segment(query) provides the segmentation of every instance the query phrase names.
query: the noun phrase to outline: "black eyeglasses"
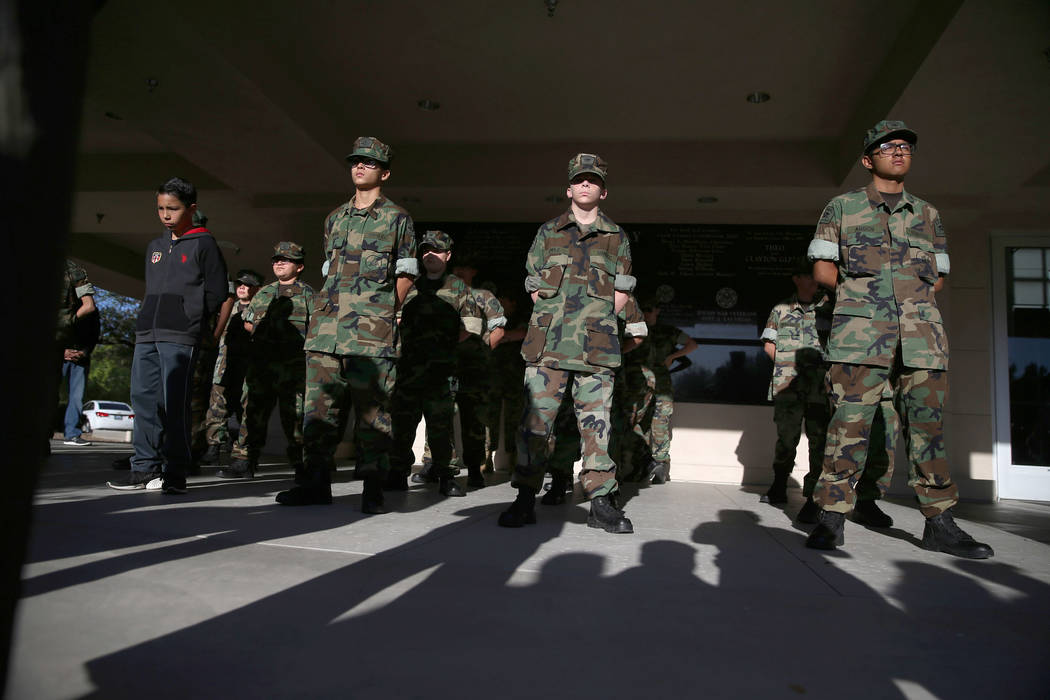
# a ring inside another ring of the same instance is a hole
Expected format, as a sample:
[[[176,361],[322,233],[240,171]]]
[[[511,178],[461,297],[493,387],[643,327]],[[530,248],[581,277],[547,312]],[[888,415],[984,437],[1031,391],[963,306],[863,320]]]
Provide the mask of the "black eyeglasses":
[[[902,155],[909,156],[914,154],[916,147],[914,144],[906,143],[882,143],[877,148],[877,152],[882,155],[887,156],[894,154],[899,150]],[[876,152],[873,149],[873,154]]]

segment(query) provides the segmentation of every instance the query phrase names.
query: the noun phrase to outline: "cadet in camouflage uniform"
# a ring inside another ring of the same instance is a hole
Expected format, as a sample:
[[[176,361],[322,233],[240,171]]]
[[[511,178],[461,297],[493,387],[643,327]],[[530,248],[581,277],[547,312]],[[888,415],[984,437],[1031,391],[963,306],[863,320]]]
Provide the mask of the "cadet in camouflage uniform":
[[[566,492],[572,490],[574,464],[582,455],[581,436],[571,401],[563,401],[558,410],[553,429],[553,445],[548,467],[552,478],[547,491],[540,501],[545,505],[557,505],[566,502]],[[625,364],[630,358],[643,351],[637,349],[642,343],[648,331],[641,309],[633,296],[629,296],[618,316],[619,335]],[[619,455],[620,434],[624,432],[623,381],[622,366],[614,376],[614,395],[610,411],[612,426],[609,442],[609,455]],[[622,469],[624,463],[618,462]]]
[[[306,354],[306,389],[304,401],[304,477],[301,485],[277,495],[277,502],[286,505],[331,504],[330,472],[334,465],[334,454],[347,421],[346,411],[353,406],[356,419],[356,472],[365,482],[361,509],[367,513],[384,513],[382,485],[390,465],[391,425],[388,407],[398,352],[397,312],[419,271],[413,222],[409,213],[382,195],[381,186],[390,176],[391,148],[374,137],[360,137],[347,157],[356,191],[352,199],[329,214],[324,223],[324,282],[311,310],[304,350]]]
[[[827,354],[831,363],[827,378],[832,415],[828,430],[823,471],[812,498],[821,506],[820,521],[805,543],[811,548],[832,549],[843,542],[844,519],[856,500],[855,486],[866,461],[872,420],[887,384],[892,387],[911,465],[909,482],[915,489],[925,521],[923,547],[969,558],[988,558],[994,554],[989,546],[975,541],[955,524],[950,510],[958,501],[958,491],[949,474],[942,430],[942,413],[947,392],[948,345],[935,295],[950,269],[946,237],[937,209],[903,189],[903,181],[910,168],[918,136],[901,121],[881,121],[866,133],[861,163],[872,174],[870,185],[832,199],[823,211],[807,254],[814,263],[813,275],[819,284],[837,292]]]
[[[89,446],[90,442],[82,438],[80,426],[82,420],[83,396],[89,367],[91,347],[82,342],[83,330],[90,320],[82,320],[96,311],[93,297],[95,290],[84,268],[70,259],[66,259],[62,289],[59,299],[55,341],[58,368],[63,380],[68,377],[68,401],[64,417],[64,444],[74,446]],[[49,421],[47,435],[49,440],[52,426]]]
[[[660,304],[670,302],[674,292],[668,285],[663,285],[655,291],[653,299],[647,299],[642,308],[649,334],[642,347],[633,357],[642,363],[642,375],[645,381],[643,394],[637,393],[640,388],[636,386],[630,401],[630,439],[635,451],[641,447],[648,448],[650,460],[644,473],[644,480],[660,485],[669,479],[669,456],[672,434],[671,420],[674,408],[673,387],[670,368],[677,358],[687,356],[698,348],[697,342],[681,330],[671,325],[658,323]]]
[[[587,525],[615,533],[633,533],[633,526],[611,497],[617,490],[614,463],[608,453],[611,424],[610,409],[613,391],[613,372],[622,362],[616,318],[634,287],[629,243],[625,231],[602,213],[598,205],[606,196],[606,163],[594,154],[578,154],[569,162],[567,196],[571,201],[570,210],[541,226],[526,258],[526,290],[531,293],[535,304],[522,354],[527,364],[525,382],[528,401],[512,484],[519,490],[515,502],[499,517],[499,525],[515,528],[535,521],[535,496],[541,486],[549,457],[554,423],[560,404],[571,397],[584,444],[581,483],[592,505]]]
[[[229,445],[228,420],[232,415],[243,427],[243,387],[250,359],[250,334],[244,326],[244,315],[263,282],[262,274],[249,269],[241,269],[235,277],[233,291],[235,299],[219,341],[217,356],[213,366],[211,395],[206,420],[207,450],[201,458],[203,464],[220,465],[223,452]]]
[[[492,352],[503,337],[506,320],[502,306],[492,290],[472,285],[478,269],[472,263],[453,265],[452,274],[466,284],[482,321],[482,335],[472,334],[455,348],[457,389],[454,394],[456,411],[460,421],[463,450],[463,461],[468,470],[468,485],[477,488],[485,487],[482,469],[486,464],[491,465],[492,437],[498,429],[493,413],[496,405],[492,357]],[[438,477],[430,472],[431,459],[428,437],[424,449],[424,470],[412,477],[413,482],[435,481]],[[458,460],[453,442],[452,465]]]
[[[209,448],[208,435],[208,413],[211,402],[214,370],[217,359],[219,343],[235,301],[235,288],[231,281],[228,296],[218,313],[206,319],[206,326],[199,346],[197,359],[194,365],[190,403],[191,437],[191,451],[194,458],[188,473],[199,473],[200,464],[219,464],[219,453]],[[199,209],[193,213],[193,226],[206,227],[209,218]]]
[[[795,518],[802,523],[817,523],[820,509],[811,498],[822,469],[827,428],[830,416],[825,380],[827,370],[826,349],[833,303],[817,285],[811,274],[809,261],[802,261],[792,277],[797,292],[773,308],[761,335],[766,353],[775,364],[768,394],[773,403],[777,437],[773,462],[774,482],[760,500],[773,505],[787,504],[787,481],[794,467],[797,446],[804,426],[808,444],[810,469],[803,481],[804,505]],[[879,527],[891,527],[892,519],[878,508],[876,502],[890,485],[898,422],[892,403],[892,392],[887,392],[874,417],[867,462],[857,485],[857,500],[853,513],[854,521]]]
[[[495,393],[493,412],[493,432],[492,449],[498,449],[501,433],[505,452],[510,456],[509,464],[516,464],[516,445],[521,421],[525,406],[524,384],[525,363],[521,355],[521,346],[528,328],[528,313],[518,313],[518,299],[508,295],[500,295],[499,300],[509,321],[504,334],[492,354],[492,359]]]
[[[439,482],[439,491],[446,496],[464,496],[464,492],[455,481],[451,467],[457,354],[457,348],[482,332],[482,319],[467,285],[455,275],[445,272],[452,245],[450,237],[442,231],[427,231],[419,246],[425,271],[415,282],[405,301],[399,326],[403,341],[391,406],[394,445],[387,489],[406,490],[408,475],[414,460],[411,448],[421,416],[425,420],[427,437],[432,453],[431,473]],[[469,468],[472,483],[481,478],[480,459]]]
[[[303,348],[314,290],[299,279],[304,267],[304,254],[301,245],[290,241],[282,241],[275,246],[271,264],[277,280],[261,288],[242,315],[244,327],[251,335],[247,369],[244,381],[242,412],[243,419],[229,467],[217,473],[220,478],[252,478],[257,467],[259,455],[266,442],[268,422],[275,403],[278,407],[281,425],[288,443],[287,455],[299,481],[303,476],[303,398],[305,383],[305,359]]]

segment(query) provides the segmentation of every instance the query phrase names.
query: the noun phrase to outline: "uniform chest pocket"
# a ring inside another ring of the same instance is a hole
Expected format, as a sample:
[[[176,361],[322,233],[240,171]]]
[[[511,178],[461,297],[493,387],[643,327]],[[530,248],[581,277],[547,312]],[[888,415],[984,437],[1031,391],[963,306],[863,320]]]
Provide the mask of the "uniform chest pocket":
[[[550,298],[556,295],[560,289],[567,266],[571,263],[571,259],[566,249],[552,248],[538,274],[543,283],[542,288],[537,292],[540,298]]]
[[[613,297],[616,263],[615,259],[606,250],[592,250],[589,257],[588,279],[588,295],[596,298],[609,299]]]
[[[872,226],[858,226],[850,228],[846,232],[845,239],[847,248],[846,253],[846,271],[849,276],[853,277],[876,276],[880,271],[884,264],[887,252],[883,245],[883,229]]]
[[[920,230],[912,228],[907,231],[907,236],[909,245],[908,256],[916,276],[930,284],[936,283],[938,278],[938,271],[933,251],[932,241]]]
[[[359,272],[360,276],[373,281],[382,282],[389,278],[392,244],[391,236],[382,234],[368,233],[363,236],[361,246],[360,268]]]

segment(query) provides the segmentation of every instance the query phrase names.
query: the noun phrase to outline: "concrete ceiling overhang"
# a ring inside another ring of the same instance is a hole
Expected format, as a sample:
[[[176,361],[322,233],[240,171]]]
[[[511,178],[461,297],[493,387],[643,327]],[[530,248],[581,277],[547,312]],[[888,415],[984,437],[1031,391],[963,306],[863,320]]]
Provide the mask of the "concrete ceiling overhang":
[[[433,1],[253,3],[107,1],[94,20],[77,176],[71,253],[89,264],[103,288],[139,295],[144,245],[158,233],[152,193],[157,184],[176,173],[198,184],[201,204],[233,267],[265,267],[274,241],[294,238],[317,250],[322,216],[347,199],[349,183],[343,158],[357,135],[377,135],[396,149],[387,191],[420,221],[543,221],[559,211],[566,163],[575,151],[599,151],[610,163],[608,213],[622,222],[812,223],[826,199],[865,180],[857,161],[864,129],[883,117],[903,118],[920,132],[920,148],[908,186],[945,209],[955,205],[991,211],[1017,205],[1045,212],[1050,206],[1050,142],[1042,132],[1050,112],[1050,5],[1042,1],[928,0],[707,3],[665,0],[645,5],[617,0],[562,0],[551,19],[543,2]],[[753,91],[767,91],[773,99],[758,105],[744,100]],[[441,103],[435,112],[418,108],[421,98]],[[699,196],[717,196],[716,204],[699,204]]]

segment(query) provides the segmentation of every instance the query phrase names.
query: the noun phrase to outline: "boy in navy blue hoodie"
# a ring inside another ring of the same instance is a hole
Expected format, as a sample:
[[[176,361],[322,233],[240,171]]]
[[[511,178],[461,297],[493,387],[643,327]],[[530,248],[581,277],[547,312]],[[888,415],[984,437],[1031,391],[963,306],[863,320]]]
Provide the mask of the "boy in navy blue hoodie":
[[[207,328],[206,320],[217,312],[227,296],[227,268],[221,252],[208,230],[193,224],[197,193],[192,184],[179,178],[172,178],[157,189],[157,212],[168,232],[153,241],[147,247],[145,265],[145,293],[137,323],[131,382],[131,401],[135,416],[133,436],[134,455],[131,459],[131,470],[126,481],[108,482],[111,487],[120,490],[161,490],[165,493],[178,494],[186,492],[186,473],[191,461],[189,401],[194,362],[202,335]]]

